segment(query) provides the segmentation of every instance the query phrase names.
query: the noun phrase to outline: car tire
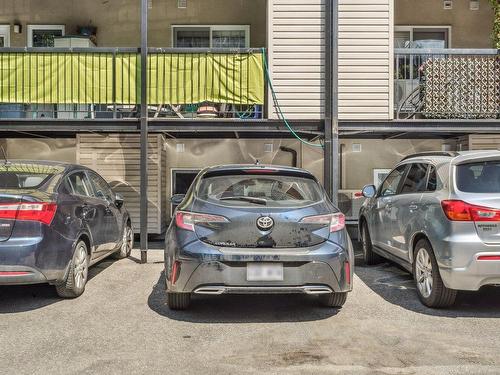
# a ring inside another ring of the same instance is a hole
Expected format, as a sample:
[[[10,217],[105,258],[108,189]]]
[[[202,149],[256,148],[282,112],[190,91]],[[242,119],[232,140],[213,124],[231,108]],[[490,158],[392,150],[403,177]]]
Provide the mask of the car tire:
[[[320,296],[320,299],[323,305],[327,307],[337,308],[341,308],[345,303],[347,299],[347,292],[343,292],[341,293],[331,293]]]
[[[378,254],[374,253],[370,235],[367,223],[363,221],[361,232],[361,238],[362,242],[363,254],[364,261],[366,265],[375,265],[381,262],[382,258]]]
[[[190,303],[191,297],[190,293],[181,293],[167,292],[167,303],[170,309],[173,310],[185,310],[189,307]]]
[[[426,240],[419,240],[415,247],[413,265],[413,274],[417,289],[417,294],[420,300],[425,306],[433,308],[445,308],[453,305],[456,299],[457,291],[447,288],[444,284],[439,272],[439,268],[431,244]]]
[[[79,241],[75,247],[73,257],[69,265],[68,273],[64,282],[55,286],[58,295],[63,298],[76,298],[83,294],[88,279],[89,257],[87,244],[83,241]]]
[[[129,257],[131,253],[134,243],[134,235],[133,230],[130,223],[127,223],[124,228],[122,240],[122,244],[120,247],[120,249],[113,254],[113,258],[116,259],[123,259]]]

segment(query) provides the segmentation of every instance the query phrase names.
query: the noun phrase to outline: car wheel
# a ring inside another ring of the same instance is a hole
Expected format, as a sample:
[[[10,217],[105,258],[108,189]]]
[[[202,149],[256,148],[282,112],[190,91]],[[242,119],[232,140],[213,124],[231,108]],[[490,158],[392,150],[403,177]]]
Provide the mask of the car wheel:
[[[420,240],[415,247],[413,267],[413,273],[417,288],[417,293],[419,298],[424,305],[434,308],[439,308],[448,307],[454,304],[458,291],[447,288],[444,284],[440,275],[436,259],[430,243],[426,240]]]
[[[347,292],[343,292],[341,293],[331,293],[323,295],[320,296],[320,299],[323,305],[327,307],[340,308],[344,305],[347,299]]]
[[[134,234],[131,226],[128,222],[124,228],[122,240],[122,244],[119,250],[112,255],[116,259],[122,259],[127,257],[130,256],[134,243]]]
[[[170,309],[173,310],[184,310],[188,308],[190,303],[191,296],[190,293],[181,293],[167,292],[167,303]]]
[[[88,277],[89,259],[87,244],[83,241],[79,241],[76,246],[73,257],[69,266],[69,269],[66,280],[61,284],[56,286],[57,293],[60,297],[67,298],[75,298],[79,296],[84,292]]]
[[[377,254],[373,252],[373,248],[369,231],[366,221],[363,221],[361,233],[362,247],[363,251],[363,255],[365,264],[370,265],[374,265],[379,263],[382,261],[381,257]]]

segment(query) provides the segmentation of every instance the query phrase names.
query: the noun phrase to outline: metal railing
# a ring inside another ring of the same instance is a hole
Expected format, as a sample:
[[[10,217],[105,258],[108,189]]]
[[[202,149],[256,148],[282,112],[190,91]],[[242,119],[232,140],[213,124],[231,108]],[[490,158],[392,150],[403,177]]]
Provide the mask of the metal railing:
[[[139,117],[141,82],[139,48],[0,48],[0,119],[25,118],[93,119],[102,118],[132,118]],[[261,49],[164,49],[150,48],[148,63],[148,106],[150,118],[235,118],[239,119],[262,118],[265,92],[265,80]]]
[[[394,70],[394,102],[397,119],[405,119],[426,118],[435,119],[494,119],[500,117],[500,59],[498,50],[480,49],[395,49]]]

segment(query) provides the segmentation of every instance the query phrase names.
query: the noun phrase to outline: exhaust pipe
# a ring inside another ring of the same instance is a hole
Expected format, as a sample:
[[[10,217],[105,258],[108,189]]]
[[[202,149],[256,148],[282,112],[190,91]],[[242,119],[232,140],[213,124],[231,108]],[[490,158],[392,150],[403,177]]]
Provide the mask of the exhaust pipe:
[[[223,287],[212,286],[209,286],[205,287],[201,287],[195,290],[194,292],[195,294],[210,295],[220,295],[224,293],[225,292],[225,288]]]
[[[305,293],[312,295],[328,294],[333,293],[333,290],[328,287],[324,286],[305,286],[304,289]]]

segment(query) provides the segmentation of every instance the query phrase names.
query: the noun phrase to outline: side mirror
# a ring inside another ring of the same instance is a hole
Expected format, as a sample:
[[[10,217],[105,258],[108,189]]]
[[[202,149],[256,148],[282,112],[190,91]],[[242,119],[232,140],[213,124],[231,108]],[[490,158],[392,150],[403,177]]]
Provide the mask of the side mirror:
[[[367,185],[362,189],[362,193],[365,198],[373,198],[376,194],[376,187],[373,185]]]
[[[172,196],[170,200],[173,205],[176,206],[180,205],[184,199],[185,198],[185,194],[176,194]]]
[[[124,203],[124,199],[123,196],[117,193],[116,195],[115,193],[115,205],[119,208],[121,208],[122,207]]]

